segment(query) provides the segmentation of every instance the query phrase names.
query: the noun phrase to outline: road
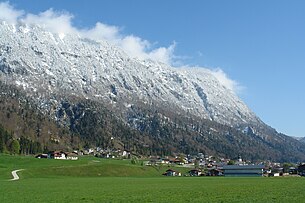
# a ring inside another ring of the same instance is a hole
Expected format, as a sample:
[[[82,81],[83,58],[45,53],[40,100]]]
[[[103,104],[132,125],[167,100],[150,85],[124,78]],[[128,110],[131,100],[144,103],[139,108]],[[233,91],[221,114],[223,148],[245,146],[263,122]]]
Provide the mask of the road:
[[[13,177],[13,179],[9,179],[12,181],[19,180],[19,176],[18,176],[17,172],[24,170],[25,169],[17,169],[19,170],[15,170],[11,172],[11,173]]]

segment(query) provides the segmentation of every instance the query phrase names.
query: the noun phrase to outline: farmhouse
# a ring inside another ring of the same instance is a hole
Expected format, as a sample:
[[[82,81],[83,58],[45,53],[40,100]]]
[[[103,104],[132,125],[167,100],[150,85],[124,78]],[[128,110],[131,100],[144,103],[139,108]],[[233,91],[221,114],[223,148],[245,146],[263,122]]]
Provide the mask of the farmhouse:
[[[263,175],[264,165],[225,165],[224,167],[223,165],[224,176],[261,176]]]
[[[164,173],[161,175],[168,176],[181,176],[181,173],[172,169],[169,169]]]
[[[178,165],[184,165],[185,164],[185,160],[183,160],[179,158],[175,158],[173,161],[173,163],[177,164]]]
[[[277,165],[275,166],[271,169],[271,173],[270,176],[274,176],[278,177],[279,176],[283,176],[284,171],[283,167]]]
[[[222,176],[223,174],[222,170],[215,168],[210,168],[212,169],[208,169],[207,176]]]
[[[47,158],[52,159],[68,160],[78,160],[78,158],[77,154],[72,152],[72,153],[60,151],[50,151],[49,153],[48,151]]]
[[[202,172],[200,169],[193,169],[189,171],[189,175],[192,176],[201,176]]]
[[[61,151],[52,151],[48,152],[48,158],[53,159],[66,159],[66,153],[65,153]]]
[[[66,153],[66,159],[69,160],[78,160],[78,157],[76,153]]]

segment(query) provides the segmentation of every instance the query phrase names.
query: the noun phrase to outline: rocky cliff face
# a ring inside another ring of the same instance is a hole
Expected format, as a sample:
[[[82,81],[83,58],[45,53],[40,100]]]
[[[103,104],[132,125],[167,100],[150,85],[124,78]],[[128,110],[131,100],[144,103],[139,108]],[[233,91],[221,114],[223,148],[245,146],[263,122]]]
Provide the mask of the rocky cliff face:
[[[78,134],[84,139],[96,136],[100,139],[87,139],[88,143],[94,140],[94,144],[101,144],[107,141],[103,138],[120,133],[120,146],[126,147],[128,140],[111,122],[120,122],[127,128],[129,133],[136,131],[130,138],[136,138],[137,142],[144,146],[159,148],[167,148],[173,151],[194,151],[203,150],[224,155],[230,150],[235,148],[234,153],[244,152],[252,144],[260,148],[267,154],[270,146],[276,157],[280,159],[280,152],[277,145],[286,150],[285,142],[289,142],[287,147],[295,146],[294,140],[279,134],[273,129],[264,124],[235,94],[220,83],[210,70],[202,68],[176,68],[154,61],[144,61],[131,58],[120,49],[110,45],[106,42],[98,42],[70,35],[63,36],[46,31],[38,26],[30,27],[21,24],[12,26],[2,21],[0,25],[0,73],[1,81],[6,85],[11,85],[18,88],[33,100],[39,111],[59,124],[70,129],[71,133]],[[115,118],[103,123],[103,110],[98,106],[102,106],[112,113]],[[102,133],[96,134],[96,129],[102,128]],[[305,154],[296,150],[299,158]],[[176,141],[171,145],[164,140]],[[290,154],[295,153],[288,149]],[[256,150],[251,146],[251,151]]]

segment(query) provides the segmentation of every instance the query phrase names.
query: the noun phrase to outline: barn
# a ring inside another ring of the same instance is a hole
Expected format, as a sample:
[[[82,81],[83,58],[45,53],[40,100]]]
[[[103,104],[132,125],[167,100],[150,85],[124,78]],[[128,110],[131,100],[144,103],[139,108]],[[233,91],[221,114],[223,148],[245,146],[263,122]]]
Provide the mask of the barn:
[[[263,171],[265,167],[264,165],[225,165],[224,167],[223,165],[224,176],[261,176],[263,175]]]

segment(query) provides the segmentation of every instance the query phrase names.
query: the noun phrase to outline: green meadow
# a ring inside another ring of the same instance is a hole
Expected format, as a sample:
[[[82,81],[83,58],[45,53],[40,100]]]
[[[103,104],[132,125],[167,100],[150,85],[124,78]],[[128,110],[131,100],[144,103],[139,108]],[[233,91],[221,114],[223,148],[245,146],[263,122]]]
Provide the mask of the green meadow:
[[[238,178],[226,177],[162,177],[162,173],[169,167],[157,167],[137,165],[130,164],[130,160],[112,160],[100,159],[92,157],[84,157],[77,161],[63,160],[36,159],[32,157],[18,156],[0,155],[0,202],[304,202],[304,191],[305,179],[300,177],[256,178],[252,178],[242,177]],[[11,171],[17,169],[26,169],[19,172],[20,180],[14,181],[8,181],[12,178]],[[175,168],[183,173],[188,170],[184,168]]]

